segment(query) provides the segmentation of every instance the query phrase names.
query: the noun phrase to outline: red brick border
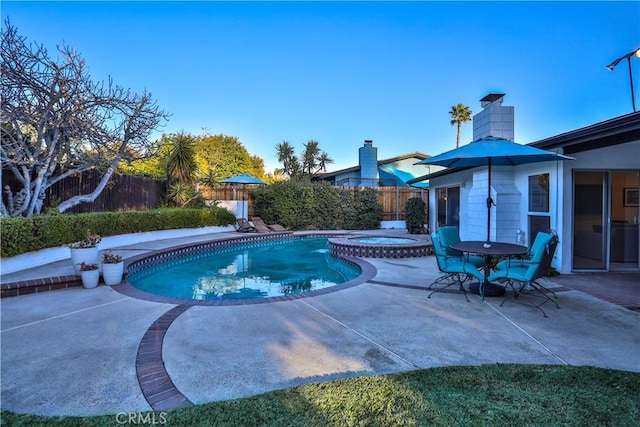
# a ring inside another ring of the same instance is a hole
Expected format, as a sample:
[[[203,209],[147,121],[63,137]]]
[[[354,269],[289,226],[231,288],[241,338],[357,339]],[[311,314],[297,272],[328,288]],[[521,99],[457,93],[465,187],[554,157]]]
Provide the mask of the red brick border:
[[[65,276],[59,276],[22,281],[9,283],[4,283],[0,285],[0,298],[17,296],[49,291],[73,287],[82,286],[81,276],[67,275]]]
[[[194,405],[175,386],[165,368],[162,353],[163,340],[168,329],[176,318],[191,307],[187,305],[178,305],[161,316],[149,327],[139,344],[136,360],[136,372],[138,381],[144,397],[153,409],[157,411],[186,407]]]

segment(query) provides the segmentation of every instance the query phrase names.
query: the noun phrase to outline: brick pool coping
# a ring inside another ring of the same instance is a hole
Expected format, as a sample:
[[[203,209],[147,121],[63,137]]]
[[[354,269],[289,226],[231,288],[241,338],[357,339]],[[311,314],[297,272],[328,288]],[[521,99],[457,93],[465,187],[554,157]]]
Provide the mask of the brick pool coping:
[[[62,276],[58,276],[43,278],[7,283],[2,283],[0,286],[0,298],[10,297],[45,292],[73,287],[82,286],[81,277],[76,275],[64,275]]]

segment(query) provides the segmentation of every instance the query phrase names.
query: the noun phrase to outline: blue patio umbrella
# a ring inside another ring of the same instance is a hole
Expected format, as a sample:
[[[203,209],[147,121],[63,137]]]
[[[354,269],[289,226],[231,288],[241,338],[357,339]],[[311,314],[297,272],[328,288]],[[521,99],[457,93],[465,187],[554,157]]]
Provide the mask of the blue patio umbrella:
[[[575,160],[571,157],[527,145],[519,144],[506,139],[489,136],[460,147],[421,161],[415,164],[436,165],[450,168],[459,167],[474,167],[488,165],[488,186],[487,207],[488,211],[487,222],[487,243],[490,243],[490,223],[491,207],[494,203],[491,197],[491,169],[493,165],[506,166],[513,166],[531,163],[559,160]]]
[[[245,193],[244,189],[245,185],[249,184],[258,185],[267,185],[267,183],[251,175],[244,173],[246,174],[242,174],[235,176],[231,177],[221,181],[222,183],[233,184],[241,184],[243,189],[243,202],[244,200],[244,193]],[[244,206],[242,214],[244,218]]]

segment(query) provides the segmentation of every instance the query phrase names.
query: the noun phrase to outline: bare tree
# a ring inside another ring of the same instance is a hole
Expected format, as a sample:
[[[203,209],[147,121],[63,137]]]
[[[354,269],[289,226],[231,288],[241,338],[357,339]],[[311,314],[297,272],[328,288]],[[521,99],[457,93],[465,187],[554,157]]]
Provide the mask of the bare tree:
[[[40,213],[46,190],[57,182],[67,177],[91,169],[102,171],[101,181],[91,193],[74,195],[57,206],[61,213],[81,203],[94,201],[104,189],[120,161],[144,157],[152,143],[148,139],[152,132],[162,126],[170,116],[160,109],[147,91],[139,94],[113,84],[112,80],[93,82],[82,57],[68,46],[58,46],[59,59],[52,59],[43,45],[28,44],[7,19],[2,30],[1,55],[0,96],[2,100],[0,119],[1,159],[2,169],[12,172],[22,188],[16,190],[5,186],[0,215],[29,216]]]

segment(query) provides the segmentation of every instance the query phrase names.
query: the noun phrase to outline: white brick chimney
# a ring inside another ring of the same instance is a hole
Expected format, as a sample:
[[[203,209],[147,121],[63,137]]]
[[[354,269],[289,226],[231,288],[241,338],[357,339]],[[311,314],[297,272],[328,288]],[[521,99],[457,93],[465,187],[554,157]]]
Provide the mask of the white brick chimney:
[[[491,196],[495,204],[492,208],[490,230],[491,241],[515,242],[516,230],[523,228],[520,223],[522,194],[514,184],[514,172],[512,167],[504,166],[493,166],[492,170],[491,183]],[[473,141],[489,136],[502,138],[514,141],[514,107],[502,105],[504,94],[491,93],[480,100],[483,110],[473,117]],[[469,222],[466,237],[471,240],[485,240],[487,235],[487,213],[486,200],[488,192],[488,168],[476,168],[473,174],[473,183],[467,197],[468,201]]]
[[[514,106],[503,106],[502,104],[505,94],[499,94],[493,93],[486,96],[480,100],[483,110],[477,114],[473,116],[473,141],[489,136],[493,136],[514,141]]]

